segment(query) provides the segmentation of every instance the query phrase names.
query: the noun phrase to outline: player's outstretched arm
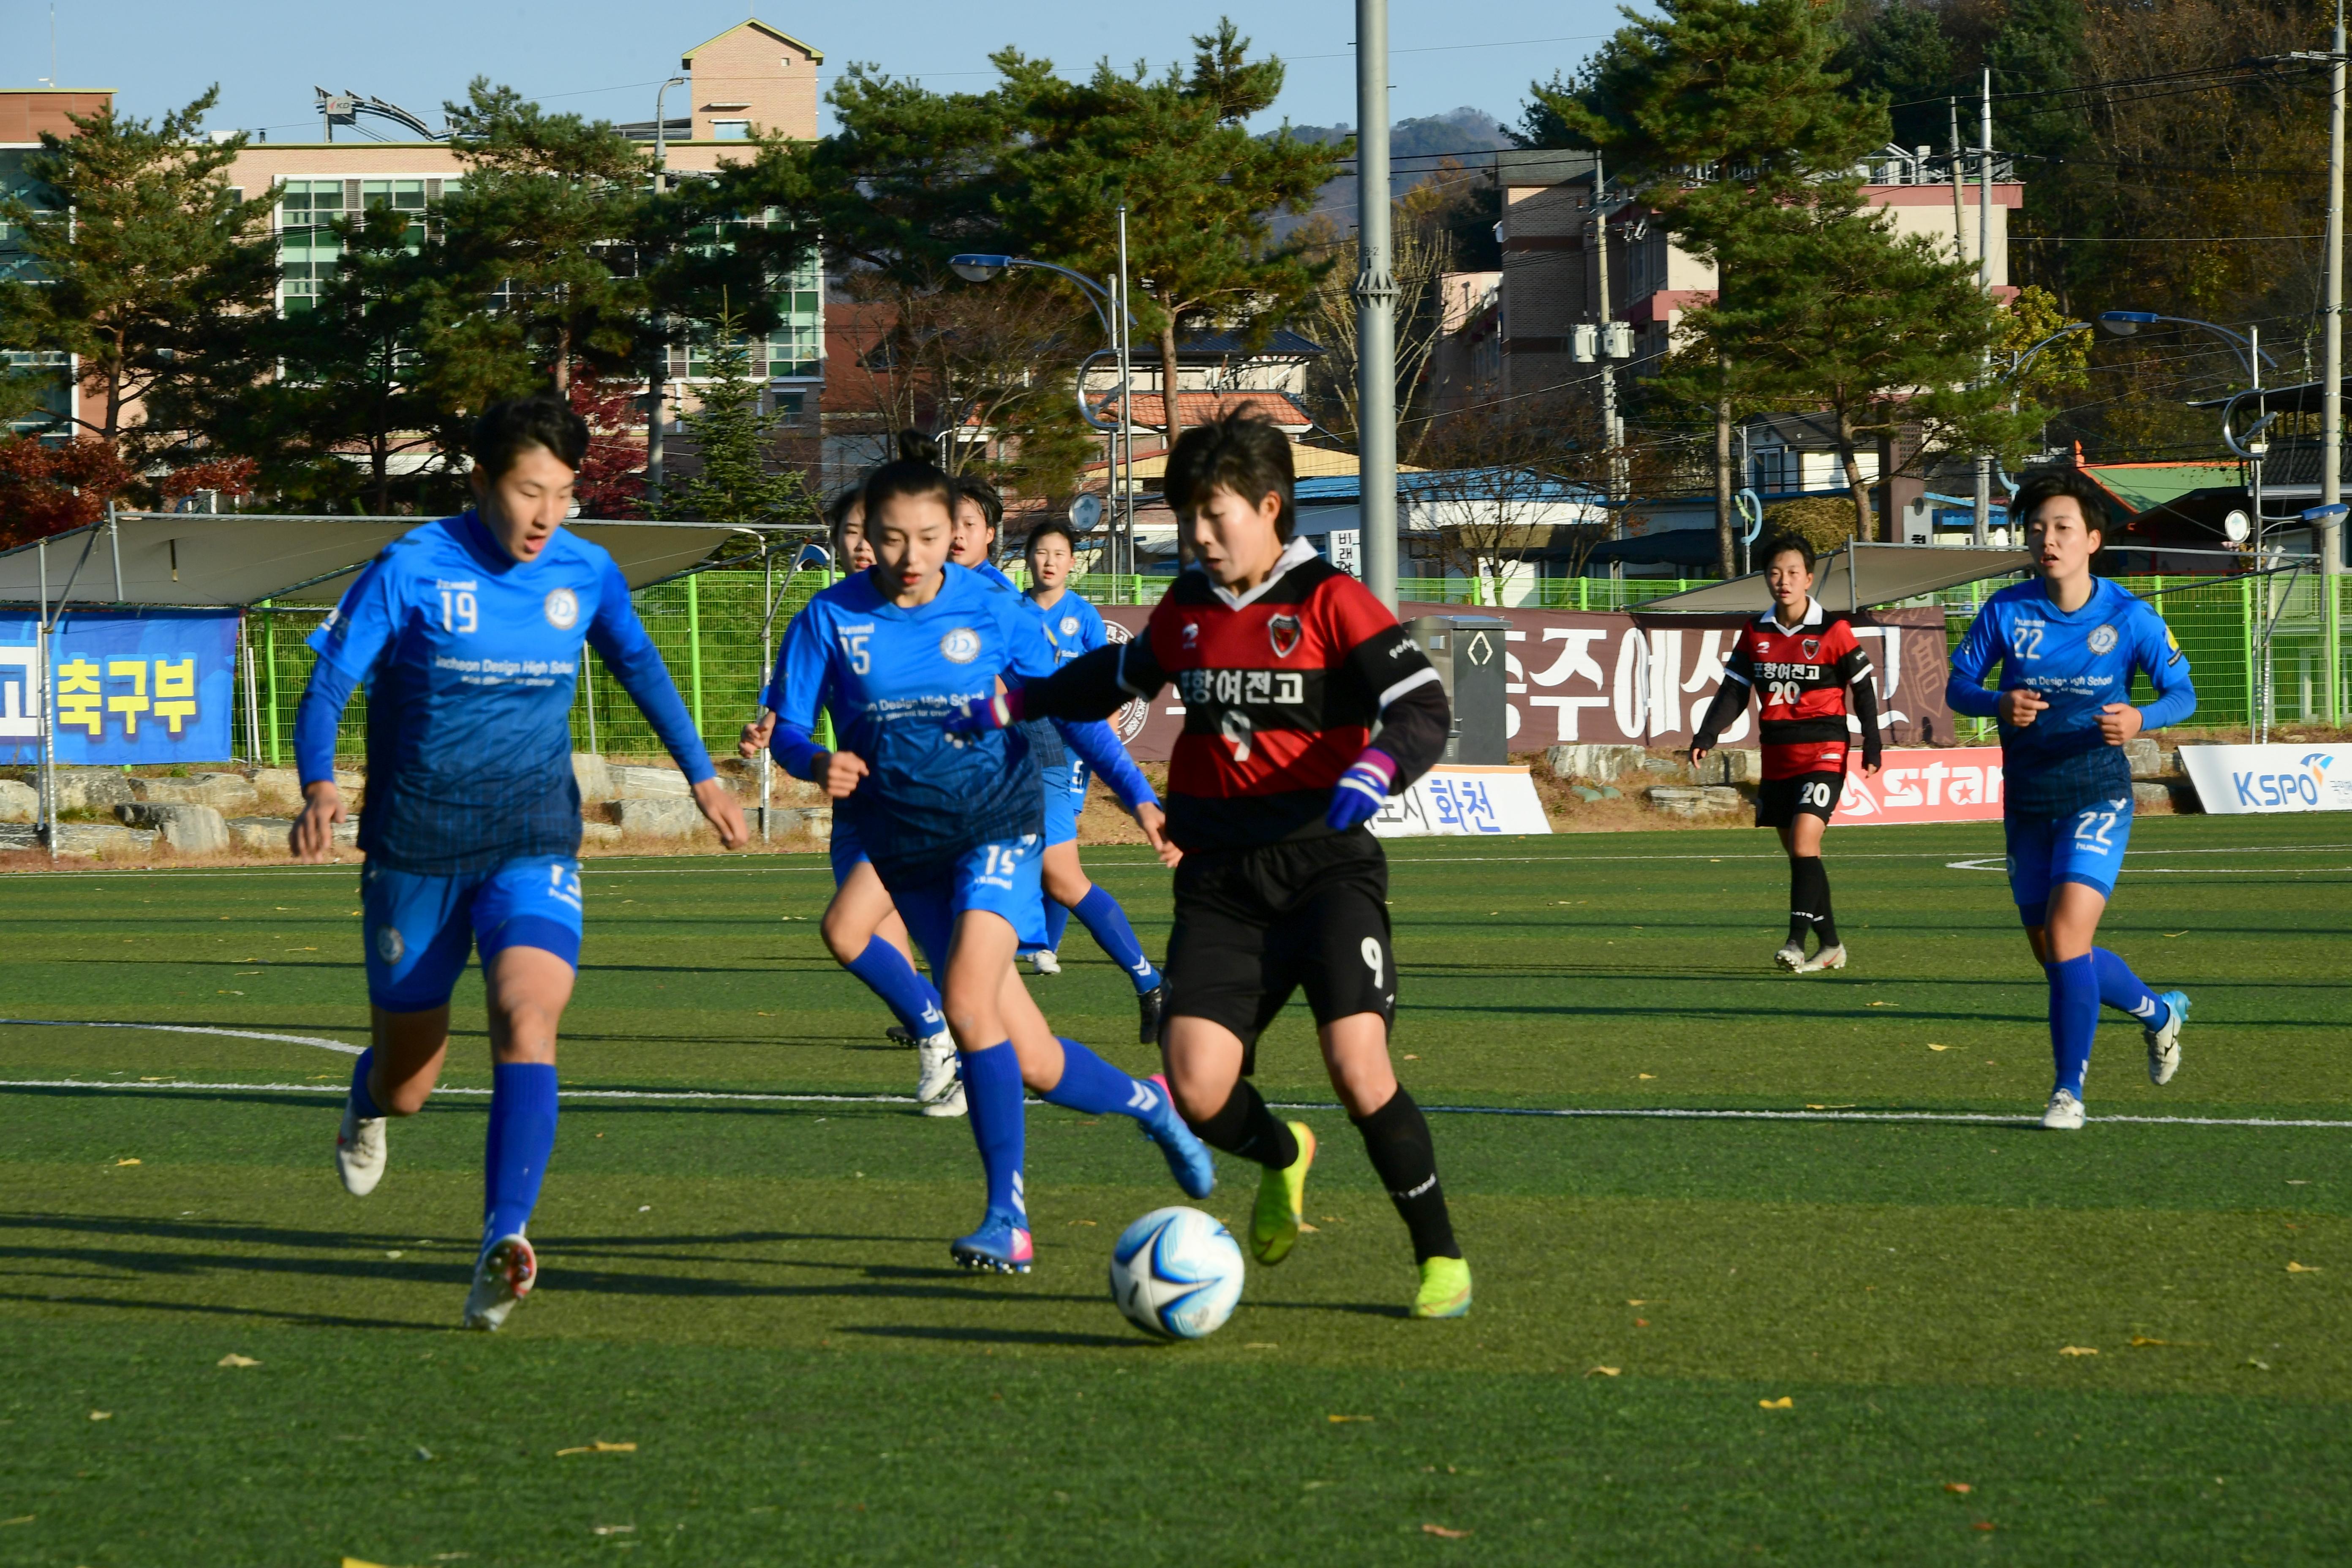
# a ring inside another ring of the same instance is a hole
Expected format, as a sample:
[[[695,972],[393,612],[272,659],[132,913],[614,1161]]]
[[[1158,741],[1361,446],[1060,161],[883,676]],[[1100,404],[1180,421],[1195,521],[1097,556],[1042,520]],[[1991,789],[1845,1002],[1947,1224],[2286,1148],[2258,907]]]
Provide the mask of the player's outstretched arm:
[[[989,700],[976,701],[949,721],[950,731],[972,733],[1032,719],[1103,720],[1132,700],[1150,700],[1167,683],[1167,675],[1159,666],[1143,640],[1105,646],[1067,663],[1053,673],[1038,675]]]
[[[322,863],[331,854],[334,826],[346,819],[347,811],[334,778],[333,763],[341,715],[357,684],[356,679],[323,657],[315,663],[298,710],[294,735],[295,753],[306,803],[289,827],[289,853],[305,863]]]
[[[1726,664],[1720,684],[1695,731],[1689,755],[1695,764],[1716,748],[1722,731],[1746,710],[1752,691],[1752,680],[1740,669],[1741,658],[1738,655]]]
[[[1951,652],[1946,696],[1948,704],[1954,712],[1978,718],[2009,718],[2000,711],[2005,694],[1988,690],[1983,683],[2006,649],[1993,604],[1982,605],[1962,643]],[[2031,721],[2030,712],[2023,720],[2007,720],[2012,723]]]

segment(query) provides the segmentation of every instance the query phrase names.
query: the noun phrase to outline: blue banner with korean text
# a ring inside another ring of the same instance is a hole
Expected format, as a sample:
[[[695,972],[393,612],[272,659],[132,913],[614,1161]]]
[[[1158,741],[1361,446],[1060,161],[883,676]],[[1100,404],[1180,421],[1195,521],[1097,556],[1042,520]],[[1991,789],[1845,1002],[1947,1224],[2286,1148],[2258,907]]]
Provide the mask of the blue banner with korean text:
[[[56,759],[61,764],[149,766],[230,761],[234,753],[233,716],[238,617],[234,612],[158,610],[133,615],[69,612],[61,619],[50,644]],[[33,615],[0,613],[0,762],[31,764],[38,758],[37,619]]]

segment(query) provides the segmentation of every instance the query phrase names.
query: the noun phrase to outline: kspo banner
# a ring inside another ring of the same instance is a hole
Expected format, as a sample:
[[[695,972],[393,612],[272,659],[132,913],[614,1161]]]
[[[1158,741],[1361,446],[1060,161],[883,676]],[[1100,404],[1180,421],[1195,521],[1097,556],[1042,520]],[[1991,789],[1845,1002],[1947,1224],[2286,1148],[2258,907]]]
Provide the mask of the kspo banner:
[[[2205,812],[2225,815],[2352,810],[2352,746],[2269,744],[2252,745],[2182,745],[2179,754]]]
[[[1533,752],[1557,743],[1591,742],[1660,746],[1686,745],[1722,678],[1722,669],[1746,616],[1658,616],[1508,608],[1492,609],[1407,603],[1398,607],[1401,617],[1473,614],[1507,619],[1507,735],[1512,751]],[[1925,744],[1953,736],[1952,721],[1942,693],[1948,668],[1943,617],[1938,610],[1889,610],[1850,617],[1876,669],[1883,734],[1895,744]],[[1183,707],[1171,688],[1149,706],[1132,701],[1113,721],[1139,760],[1166,760],[1182,723]],[[1139,632],[1151,611],[1146,607],[1105,607],[1107,630],[1115,640]],[[1722,744],[1753,743],[1753,705],[1719,738]]]
[[[235,613],[163,611],[128,616],[70,612],[61,620],[49,644],[56,758],[62,764],[147,765],[226,761],[233,755],[232,710],[238,618]],[[38,761],[41,692],[35,616],[0,611],[0,762],[28,765]]]

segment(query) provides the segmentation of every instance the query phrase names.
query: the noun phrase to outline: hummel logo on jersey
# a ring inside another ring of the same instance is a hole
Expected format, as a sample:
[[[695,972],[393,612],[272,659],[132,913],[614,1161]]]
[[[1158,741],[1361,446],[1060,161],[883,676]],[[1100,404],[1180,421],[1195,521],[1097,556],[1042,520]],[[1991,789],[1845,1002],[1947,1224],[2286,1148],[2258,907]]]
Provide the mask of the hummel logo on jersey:
[[[1297,615],[1276,615],[1268,618],[1267,626],[1272,649],[1277,658],[1286,658],[1298,647],[1302,636],[1302,626]]]

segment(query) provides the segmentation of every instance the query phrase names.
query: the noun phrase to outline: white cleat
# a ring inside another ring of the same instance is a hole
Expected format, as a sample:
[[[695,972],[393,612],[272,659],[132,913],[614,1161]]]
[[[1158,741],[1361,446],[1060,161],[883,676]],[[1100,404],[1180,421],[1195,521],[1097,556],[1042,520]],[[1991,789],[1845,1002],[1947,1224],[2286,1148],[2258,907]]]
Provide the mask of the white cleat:
[[[1057,955],[1051,950],[1040,949],[1029,955],[1034,973],[1040,975],[1051,975],[1060,973],[1061,968]]]
[[[2070,1091],[2059,1088],[2050,1098],[2041,1123],[2045,1130],[2064,1131],[2079,1131],[2084,1125],[2086,1115],[2084,1105]]]
[[[462,1327],[492,1332],[501,1327],[515,1305],[532,1291],[537,1271],[535,1253],[527,1239],[519,1233],[498,1239],[480,1258],[463,1314]]]
[[[2147,1069],[2151,1082],[2159,1087],[2168,1084],[2178,1070],[2180,1060],[2179,1037],[2186,1023],[2189,1002],[2184,992],[2173,991],[2163,994],[2159,999],[2167,1007],[2167,1020],[2161,1026],[2143,1029],[2147,1053]]]
[[[967,1114],[966,1094],[962,1082],[958,1079],[948,1093],[940,1100],[921,1105],[921,1113],[928,1117],[949,1118],[962,1117]]]
[[[1801,972],[1806,961],[1806,953],[1801,942],[1790,940],[1773,954],[1773,961],[1779,968],[1793,973]]]
[[[958,1053],[952,1037],[943,1032],[919,1042],[919,1079],[916,1091],[918,1100],[926,1105],[940,1101],[960,1085],[960,1064]]]
[[[1797,973],[1811,973],[1832,970],[1843,970],[1847,964],[1847,952],[1842,943],[1821,949],[1811,958],[1797,965]]]
[[[356,1197],[369,1195],[380,1182],[388,1160],[387,1118],[363,1118],[357,1116],[349,1099],[336,1141],[336,1166],[345,1190]]]

